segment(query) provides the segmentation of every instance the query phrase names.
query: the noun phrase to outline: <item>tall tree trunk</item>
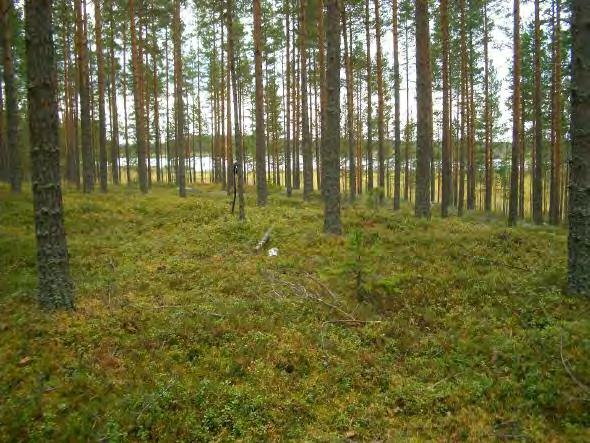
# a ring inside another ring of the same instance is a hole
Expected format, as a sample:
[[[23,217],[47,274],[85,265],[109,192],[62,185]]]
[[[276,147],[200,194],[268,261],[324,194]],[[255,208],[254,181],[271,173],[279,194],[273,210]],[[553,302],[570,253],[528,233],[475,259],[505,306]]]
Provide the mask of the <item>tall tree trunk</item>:
[[[385,111],[383,77],[383,63],[381,39],[381,24],[379,0],[374,0],[376,39],[376,74],[378,98],[378,174],[379,198],[382,202],[385,191]]]
[[[116,85],[117,73],[117,62],[115,56],[115,22],[113,6],[115,0],[108,0],[109,7],[110,43],[109,47],[110,55],[110,78],[111,106],[110,110],[112,123],[111,157],[112,180],[115,185],[120,184],[119,165],[119,128],[117,104],[117,89]]]
[[[245,220],[244,176],[244,154],[240,124],[238,102],[238,85],[236,72],[235,53],[234,55],[235,31],[233,21],[234,8],[232,0],[227,0],[228,53],[233,99],[234,125],[234,132],[237,157],[237,177],[238,181],[237,185],[239,206],[239,220]]]
[[[459,164],[458,203],[458,215],[462,216],[464,211],[465,203],[465,162],[468,149],[467,144],[468,120],[468,72],[467,52],[465,0],[460,0],[460,58],[460,96],[461,94],[460,105],[461,122],[460,129]]]
[[[255,59],[255,78],[256,98],[255,102],[256,132],[256,172],[257,202],[259,206],[265,206],[267,202],[267,189],[265,155],[266,154],[265,139],[264,106],[264,88],[262,76],[262,34],[261,11],[261,0],[254,0],[253,6],[254,22],[254,37]]]
[[[159,183],[163,181],[163,177],[161,159],[161,142],[160,125],[159,92],[158,61],[158,48],[156,30],[153,29],[152,35],[153,41],[152,39],[153,77],[154,114],[155,145],[156,163],[156,170],[157,182]]]
[[[560,12],[560,4],[561,0],[554,0],[555,9],[553,27],[552,58],[552,92],[551,115],[551,137],[552,151],[551,174],[550,197],[550,222],[555,225],[559,224],[561,217],[562,210],[561,205],[561,171],[562,167],[561,162],[561,131],[562,101],[561,94],[562,90],[561,65],[561,35]]]
[[[324,232],[339,235],[341,234],[340,208],[340,74],[341,63],[340,58],[340,16],[338,4],[339,0],[327,0],[327,56],[326,95],[327,100],[326,115],[326,132],[323,138],[322,149],[322,155],[324,170],[323,194],[325,203],[324,218]]]
[[[303,196],[304,200],[308,201],[313,191],[313,168],[311,138],[309,125],[308,108],[308,83],[307,60],[308,49],[307,48],[307,26],[308,0],[301,0],[300,15],[300,32],[299,39],[300,61],[300,75],[301,87],[300,91],[301,105],[301,121],[302,137],[303,169],[304,183]]]
[[[180,0],[175,0],[173,36],[174,52],[174,73],[175,95],[175,116],[176,138],[175,136],[176,151],[178,155],[177,180],[180,197],[186,197],[185,168],[185,156],[184,133],[185,128],[184,117],[183,88],[182,60],[181,43],[181,35]]]
[[[11,191],[15,193],[20,193],[22,185],[22,167],[19,138],[19,119],[17,95],[17,91],[15,81],[14,58],[13,52],[14,40],[14,34],[13,25],[15,21],[14,5],[13,0],[0,0],[0,9],[2,28],[1,34],[3,59],[3,73],[5,92],[7,127],[8,167],[9,180],[11,185]]]
[[[76,39],[77,55],[78,73],[79,77],[78,81],[80,102],[81,135],[82,153],[83,175],[83,191],[87,193],[94,191],[94,157],[92,147],[92,140],[90,114],[90,100],[89,77],[87,39],[84,27],[84,16],[82,10],[82,0],[75,0],[76,18]]]
[[[285,156],[285,172],[286,192],[289,198],[292,194],[292,167],[291,144],[291,72],[290,53],[291,49],[290,40],[290,19],[291,13],[289,0],[285,0],[284,4],[286,24],[285,34],[286,38],[286,133]]]
[[[572,0],[572,36],[573,42],[572,105],[572,154],[570,166],[569,199],[569,258],[568,287],[570,293],[590,296],[590,44],[590,3],[584,0]]]
[[[25,6],[27,75],[32,176],[39,283],[38,300],[44,309],[73,309],[73,285],[70,277],[59,168],[59,147],[58,140],[59,122],[57,101],[56,68],[54,54],[52,16],[52,0],[26,0]]]
[[[429,23],[428,0],[417,0],[415,16],[416,24],[416,67],[417,89],[417,147],[416,196],[415,212],[417,217],[430,218],[431,203],[430,198],[430,166],[432,159],[432,138],[433,134],[432,111],[432,76],[430,56],[430,42]]]
[[[533,219],[536,224],[541,224],[543,220],[543,151],[542,106],[541,71],[541,41],[540,18],[540,4],[539,0],[535,0],[534,45],[534,102],[533,106],[535,123],[534,127],[535,135],[535,159],[533,175]]]
[[[451,203],[452,198],[451,155],[451,136],[450,107],[449,60],[449,29],[448,6],[448,0],[441,0],[440,5],[440,13],[442,33],[442,70],[443,92],[442,149],[442,194],[441,213],[442,217],[448,217],[448,208]]]
[[[324,30],[324,12],[325,0],[318,0],[317,9],[318,7],[318,53],[319,75],[320,99],[320,129],[322,140],[326,131],[327,105],[326,69],[326,38]],[[322,151],[319,151],[319,157],[316,152],[316,167],[319,173],[317,174],[318,180],[318,189],[322,189],[324,177]],[[316,126],[316,134],[317,132],[317,124]]]
[[[367,58],[366,63],[367,100],[367,150],[367,189],[372,192],[373,188],[373,162],[372,139],[372,71],[371,48],[370,23],[370,17],[369,0],[365,0],[365,26],[366,48],[366,54]]]
[[[488,9],[488,0],[484,0],[483,4],[484,26],[484,37],[483,39],[484,49],[484,117],[485,133],[484,137],[485,151],[485,199],[484,208],[486,212],[492,212],[492,206],[493,174],[494,170],[492,144],[492,139],[491,112],[489,92],[489,32]]]
[[[133,83],[134,103],[136,127],[136,143],[138,163],[139,186],[142,193],[148,193],[148,183],[146,161],[146,139],[144,117],[144,101],[142,72],[143,70],[143,64],[137,36],[135,9],[135,0],[129,0],[130,25],[132,49]]]
[[[522,148],[521,129],[521,61],[520,38],[520,0],[514,0],[513,13],[514,17],[513,36],[513,117],[512,144],[512,153],[510,183],[509,212],[508,222],[510,226],[515,226],[518,217],[519,187],[519,161]]]
[[[401,178],[401,145],[400,122],[400,80],[399,57],[399,33],[398,10],[398,0],[393,0],[393,16],[392,20],[393,32],[393,50],[394,100],[394,149],[395,161],[394,184],[394,210],[400,210]]]
[[[352,49],[352,41],[350,41],[350,47],[347,31],[349,25],[347,18],[346,5],[342,4],[342,28],[344,40],[344,53],[346,74],[347,96],[347,131],[348,139],[349,187],[349,191],[350,201],[353,202],[356,197],[356,190],[357,186],[355,150],[354,125],[354,100],[353,102],[354,86],[353,69],[351,57]]]
[[[124,25],[123,30],[123,76],[122,80],[123,90],[124,119],[124,125],[125,147],[124,147],[126,162],[126,174],[127,186],[131,186],[131,172],[130,163],[129,140],[128,115],[127,108],[127,62],[126,58],[127,52],[127,47],[126,28]]]
[[[102,192],[107,192],[108,172],[107,161],[106,138],[106,122],[105,99],[105,76],[104,57],[102,35],[102,23],[101,0],[94,0],[95,12],[95,32],[96,44],[97,72],[98,93],[99,125],[99,155],[100,187]]]

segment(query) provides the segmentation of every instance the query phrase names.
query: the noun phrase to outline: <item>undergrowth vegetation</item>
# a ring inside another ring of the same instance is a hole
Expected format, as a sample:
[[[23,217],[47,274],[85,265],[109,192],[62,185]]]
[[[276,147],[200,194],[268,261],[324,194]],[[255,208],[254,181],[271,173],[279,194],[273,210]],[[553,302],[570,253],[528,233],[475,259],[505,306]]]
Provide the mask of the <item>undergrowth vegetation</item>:
[[[398,213],[361,202],[343,207],[344,236],[339,238],[321,234],[323,212],[319,200],[307,203],[272,192],[267,209],[254,208],[254,194],[248,195],[247,222],[241,223],[228,213],[229,199],[214,186],[194,188],[186,200],[177,199],[174,188],[155,188],[146,196],[121,188],[104,195],[65,194],[66,222],[72,275],[76,285],[76,311],[72,314],[42,312],[37,305],[32,196],[11,196],[6,188],[0,189],[0,441],[224,441],[231,440],[384,441],[467,440],[590,441],[590,301],[564,296],[566,265],[566,230],[559,228],[525,226],[509,230],[502,221],[475,213],[463,218],[416,220],[408,208]],[[277,258],[253,251],[256,244],[272,225],[271,246],[279,249]]]

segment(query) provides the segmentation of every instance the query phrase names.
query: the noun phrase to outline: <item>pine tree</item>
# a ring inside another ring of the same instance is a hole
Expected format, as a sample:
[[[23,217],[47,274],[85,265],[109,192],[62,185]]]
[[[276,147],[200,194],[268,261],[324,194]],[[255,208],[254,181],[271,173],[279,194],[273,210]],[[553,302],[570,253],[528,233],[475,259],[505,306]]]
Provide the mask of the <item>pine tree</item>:
[[[448,0],[441,0],[440,5],[440,19],[442,31],[442,70],[443,92],[443,107],[442,150],[442,194],[441,213],[442,217],[448,217],[448,208],[451,204],[452,196],[451,145],[450,96],[449,71],[449,31],[448,4]]]
[[[393,0],[392,22],[393,34],[394,80],[394,149],[395,162],[394,183],[394,210],[400,210],[401,176],[401,149],[400,118],[400,82],[399,59],[399,35],[398,12],[398,0]]]
[[[52,0],[26,0],[25,7],[26,21],[26,51],[30,140],[36,238],[37,242],[37,259],[39,279],[39,302],[44,309],[73,309],[73,286],[70,278],[67,246],[64,226],[63,207],[59,169],[58,118],[56,71],[54,53],[52,18]]]
[[[415,213],[417,217],[430,218],[431,203],[430,198],[430,167],[432,159],[432,138],[433,134],[432,119],[432,75],[430,53],[430,42],[429,21],[428,0],[417,0],[415,13],[416,29],[416,67],[417,89],[417,144],[416,195]]]
[[[513,32],[513,92],[512,103],[513,119],[512,123],[513,127],[512,132],[512,153],[510,183],[509,210],[509,225],[515,226],[518,214],[519,190],[519,161],[522,148],[521,129],[521,85],[520,81],[521,69],[520,30],[520,0],[514,0],[513,9],[513,17],[514,21]]]
[[[183,87],[183,68],[181,47],[182,31],[181,27],[182,25],[180,15],[180,0],[175,0],[174,7],[173,41],[174,47],[174,71],[175,97],[175,121],[176,135],[175,139],[176,147],[176,151],[178,156],[177,179],[180,197],[186,197],[185,166],[185,143],[184,138],[185,124],[184,120],[185,116],[184,110]]]
[[[78,84],[80,103],[81,140],[83,179],[83,188],[85,193],[93,192],[95,178],[94,157],[92,147],[92,142],[90,112],[90,96],[88,54],[88,50],[86,30],[84,23],[85,19],[83,12],[82,5],[83,0],[75,0],[76,20],[76,45],[78,72]]]
[[[341,234],[340,210],[340,99],[341,37],[340,16],[338,4],[338,0],[327,0],[327,58],[326,91],[327,106],[326,111],[326,133],[322,141],[322,155],[324,170],[324,176],[323,193],[325,205],[324,216],[324,232],[339,235]]]
[[[7,131],[8,163],[8,174],[12,192],[17,193],[21,193],[22,181],[22,169],[19,136],[19,118],[16,79],[15,75],[14,52],[13,48],[14,42],[14,0],[0,0],[0,22],[2,25],[2,29],[0,37],[2,43],[3,65],[3,75],[5,92]]]
[[[266,152],[265,141],[264,104],[264,88],[262,76],[262,34],[261,11],[261,0],[254,0],[253,6],[254,24],[255,71],[256,93],[255,107],[256,127],[256,169],[257,201],[259,206],[265,206],[267,202],[267,192],[265,156]]]
[[[590,44],[590,3],[584,0],[572,0],[572,38],[573,42],[572,91],[572,146],[569,189],[569,255],[568,286],[570,294],[576,294],[590,296]]]
[[[99,120],[99,159],[100,181],[101,192],[107,192],[108,173],[107,164],[106,137],[106,121],[105,98],[105,71],[102,32],[102,21],[101,0],[94,0],[95,12],[94,14],[95,20],[97,71]]]

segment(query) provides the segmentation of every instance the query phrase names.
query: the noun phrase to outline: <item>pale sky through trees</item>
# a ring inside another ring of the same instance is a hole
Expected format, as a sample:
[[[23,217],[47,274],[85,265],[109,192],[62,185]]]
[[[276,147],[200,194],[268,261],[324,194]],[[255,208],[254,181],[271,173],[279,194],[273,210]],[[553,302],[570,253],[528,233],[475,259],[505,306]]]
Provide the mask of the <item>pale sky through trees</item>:
[[[497,72],[498,79],[501,83],[500,90],[500,115],[495,128],[503,127],[502,135],[497,141],[510,141],[510,122],[511,76],[510,72],[512,61],[511,31],[512,9],[512,0],[502,0],[499,12],[492,16],[494,26],[490,36],[490,60]],[[183,33],[183,57],[188,57],[191,51],[197,51],[197,18],[194,6],[183,7],[182,18],[185,27]],[[388,77],[393,64],[393,38],[390,22],[391,8],[387,4],[384,9],[384,17],[387,21],[383,27],[382,42]],[[412,31],[410,35],[409,55],[410,103],[410,115],[415,121],[416,105],[415,76],[415,45]],[[405,122],[406,110],[404,34],[401,30],[402,25],[400,22],[400,73],[402,77],[401,86],[401,116],[402,126]],[[201,79],[201,101],[207,133],[210,132],[210,114],[207,86],[206,70],[202,69],[204,75]],[[440,114],[441,109],[442,91],[433,89],[433,99],[435,117],[434,140],[440,139],[440,118],[436,114]],[[533,2],[521,4],[521,14],[523,27],[533,19],[534,13]],[[250,47],[252,38],[252,25],[251,14],[245,14],[242,22],[246,29],[246,37]],[[252,111],[249,104],[246,104],[245,124],[248,135],[252,126]],[[129,110],[133,109],[133,97],[130,89],[127,96]],[[120,90],[117,90],[119,110],[123,108],[123,101]],[[91,23],[94,9],[91,1],[87,6]],[[159,97],[161,109],[165,110],[165,97]],[[431,33],[433,25],[433,17],[439,10],[431,10]],[[342,86],[342,103],[345,103],[346,88]],[[391,138],[394,126],[390,124],[387,136]],[[161,119],[161,131],[165,134],[165,120]],[[279,80],[279,94],[282,95],[282,84]],[[280,58],[277,62],[277,68],[280,72]],[[122,63],[122,54],[118,54],[119,62]],[[189,106],[192,106],[192,97],[189,97]],[[93,82],[97,73],[92,72]],[[360,38],[358,34],[353,36],[355,40]],[[126,58],[130,65],[130,53]],[[373,41],[373,54],[375,50],[375,42]],[[88,43],[93,45],[92,37]],[[562,26],[567,29],[565,21]],[[377,99],[375,92],[374,103]],[[130,66],[126,71],[130,73]],[[173,71],[170,75],[171,83]],[[344,72],[340,78],[344,79]],[[119,128],[122,132],[122,123]],[[196,79],[194,87],[196,90]],[[200,62],[205,63],[204,59]]]

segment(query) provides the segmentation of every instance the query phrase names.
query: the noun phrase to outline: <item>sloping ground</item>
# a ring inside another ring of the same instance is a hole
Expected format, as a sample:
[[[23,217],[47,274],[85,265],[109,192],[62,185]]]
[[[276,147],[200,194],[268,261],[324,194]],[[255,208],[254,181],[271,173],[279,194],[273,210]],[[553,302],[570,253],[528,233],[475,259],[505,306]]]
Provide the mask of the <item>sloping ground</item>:
[[[475,215],[462,219],[416,221],[408,211],[397,214],[362,203],[344,209],[345,236],[341,239],[321,235],[322,211],[319,201],[308,204],[273,193],[268,209],[257,209],[250,191],[247,222],[241,224],[228,214],[228,199],[210,186],[194,190],[184,202],[176,197],[173,188],[155,188],[147,197],[124,189],[88,196],[71,191],[65,195],[67,229],[73,275],[77,289],[77,311],[73,314],[39,312],[35,301],[35,249],[30,195],[15,197],[0,188],[0,440],[203,441],[215,440],[400,441],[488,441],[512,439],[534,441],[590,441],[590,301],[565,297],[566,233],[563,229],[524,227],[508,230],[502,221]],[[279,248],[278,258],[252,252],[255,245],[270,225],[275,226],[270,246]]]

